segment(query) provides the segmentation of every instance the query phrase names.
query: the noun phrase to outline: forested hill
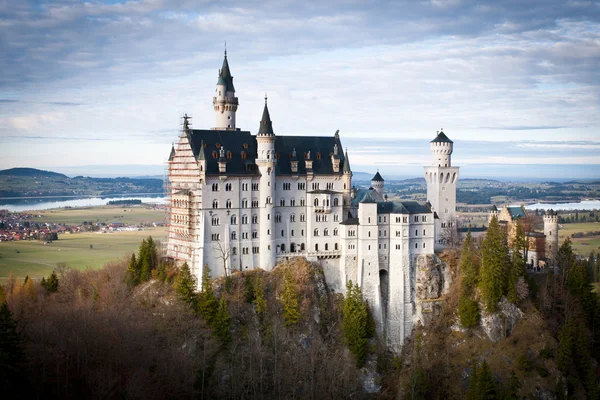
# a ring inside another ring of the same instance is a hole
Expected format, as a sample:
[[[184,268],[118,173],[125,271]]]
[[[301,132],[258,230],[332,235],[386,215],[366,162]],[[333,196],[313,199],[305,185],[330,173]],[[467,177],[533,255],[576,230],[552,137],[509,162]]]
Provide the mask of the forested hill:
[[[71,178],[59,173],[29,168],[13,168],[0,171],[0,198],[13,197],[69,196],[108,196],[121,194],[163,193],[163,179],[133,178],[96,178],[79,176]]]
[[[50,171],[41,170],[33,168],[12,168],[10,169],[0,170],[0,176],[21,177],[47,177],[64,178],[68,178],[67,176],[62,174]]]

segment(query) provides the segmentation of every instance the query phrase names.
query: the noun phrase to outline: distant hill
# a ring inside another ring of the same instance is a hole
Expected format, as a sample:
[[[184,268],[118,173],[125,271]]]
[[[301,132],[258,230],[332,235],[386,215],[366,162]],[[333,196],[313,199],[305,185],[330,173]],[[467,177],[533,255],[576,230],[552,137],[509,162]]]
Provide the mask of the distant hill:
[[[0,176],[30,177],[47,177],[60,178],[69,179],[66,175],[50,171],[41,170],[33,168],[10,168],[12,169],[0,170]]]

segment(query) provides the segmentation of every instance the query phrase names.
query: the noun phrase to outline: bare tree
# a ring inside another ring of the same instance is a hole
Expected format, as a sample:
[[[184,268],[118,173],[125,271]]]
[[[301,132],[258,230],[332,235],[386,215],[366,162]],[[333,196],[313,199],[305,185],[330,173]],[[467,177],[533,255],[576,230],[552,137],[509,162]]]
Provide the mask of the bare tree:
[[[455,217],[451,217],[446,223],[445,227],[441,230],[441,236],[440,236],[443,241],[444,245],[451,249],[456,249],[460,247],[461,242],[460,237],[458,231],[457,222]]]
[[[220,240],[216,240],[216,245],[212,247],[219,252],[218,253],[217,258],[222,260],[224,273],[225,277],[228,282],[229,279],[229,272],[227,266],[227,262],[230,257],[231,253],[228,247],[228,246],[223,245],[223,244]]]

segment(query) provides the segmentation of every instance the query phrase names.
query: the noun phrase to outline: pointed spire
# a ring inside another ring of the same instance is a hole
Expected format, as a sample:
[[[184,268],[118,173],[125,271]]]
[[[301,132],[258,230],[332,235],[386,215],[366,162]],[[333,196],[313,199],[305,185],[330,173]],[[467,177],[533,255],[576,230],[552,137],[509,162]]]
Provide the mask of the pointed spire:
[[[265,92],[265,104],[262,117],[259,128],[258,135],[267,136],[274,136],[274,132],[272,126],[272,121],[271,121],[267,103],[267,96]]]
[[[175,155],[175,151],[174,144],[172,144],[172,147],[169,158],[168,157],[168,161],[172,161],[174,159]]]
[[[346,173],[350,173],[351,171],[349,161],[348,153],[347,149],[346,149],[343,166],[343,172]]]
[[[371,180],[371,182],[384,182],[384,180],[380,174],[378,170],[374,176]]]
[[[204,141],[202,139],[200,146],[200,148],[198,152],[197,160],[200,161],[205,161],[204,145]]]
[[[227,55],[227,51],[225,46],[223,65],[220,71],[219,70],[219,75],[217,85],[221,84],[226,86],[226,91],[230,91],[235,92],[235,89],[233,83],[233,78],[231,74],[228,62]]]

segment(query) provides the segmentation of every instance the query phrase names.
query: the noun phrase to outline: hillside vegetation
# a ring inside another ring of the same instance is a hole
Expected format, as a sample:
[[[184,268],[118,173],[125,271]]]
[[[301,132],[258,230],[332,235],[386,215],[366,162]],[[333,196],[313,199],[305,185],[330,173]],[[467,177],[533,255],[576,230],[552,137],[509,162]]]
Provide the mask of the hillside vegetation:
[[[14,168],[0,171],[0,197],[30,197],[53,196],[106,196],[119,194],[148,193],[163,193],[163,181],[159,179],[119,178],[94,178],[81,176],[70,178],[62,174],[30,168]]]
[[[195,282],[187,267],[178,269],[157,259],[156,245],[150,238],[143,243],[138,254],[125,261],[108,265],[97,271],[62,270],[42,282],[12,280],[6,285],[0,303],[5,299],[8,305],[0,319],[0,351],[8,350],[11,366],[8,370],[0,363],[0,391],[18,390],[21,396],[65,399],[98,398],[158,399],[171,398],[280,398],[284,399],[305,398],[322,399],[361,398],[365,396],[357,358],[348,350],[342,329],[344,298],[328,291],[320,269],[301,259],[280,265],[270,273],[259,270],[240,273],[213,281],[205,277],[205,290],[199,293],[193,290]],[[6,326],[12,326],[13,335],[3,335]]]

